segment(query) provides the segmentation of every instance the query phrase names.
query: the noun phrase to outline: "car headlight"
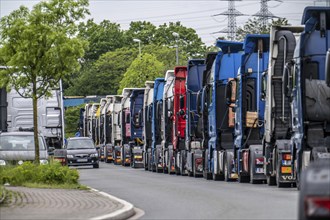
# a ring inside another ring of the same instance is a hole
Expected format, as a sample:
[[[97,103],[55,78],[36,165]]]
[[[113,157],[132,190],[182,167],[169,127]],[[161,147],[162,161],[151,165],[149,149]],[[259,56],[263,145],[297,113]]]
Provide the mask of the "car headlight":
[[[67,158],[74,158],[74,156],[69,154],[68,156],[67,154]]]
[[[47,165],[48,164],[48,160],[42,159],[40,161],[41,166],[42,165]]]
[[[96,153],[92,154],[90,154],[90,157],[98,157],[98,154]]]
[[[5,166],[6,164],[5,160],[0,160],[0,166]]]

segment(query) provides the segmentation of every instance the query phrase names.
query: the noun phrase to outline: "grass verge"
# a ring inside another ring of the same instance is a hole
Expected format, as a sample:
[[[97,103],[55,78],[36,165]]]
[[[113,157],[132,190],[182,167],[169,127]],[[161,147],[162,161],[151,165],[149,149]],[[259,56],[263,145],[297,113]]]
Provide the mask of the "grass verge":
[[[87,189],[89,188],[78,183],[79,178],[79,174],[77,170],[64,166],[57,162],[52,162],[46,165],[38,165],[28,162],[26,162],[21,165],[15,166],[0,166],[0,185],[2,188],[4,184],[8,184],[12,186],[21,186],[37,188],[75,189]]]

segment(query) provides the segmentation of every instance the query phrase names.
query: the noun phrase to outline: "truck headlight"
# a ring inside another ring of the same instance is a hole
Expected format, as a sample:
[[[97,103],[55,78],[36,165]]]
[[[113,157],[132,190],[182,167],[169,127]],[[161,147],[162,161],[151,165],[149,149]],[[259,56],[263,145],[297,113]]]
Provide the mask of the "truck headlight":
[[[69,154],[68,153],[67,158],[74,158],[74,156]]]
[[[0,166],[5,166],[6,164],[5,160],[0,160]]]
[[[48,160],[42,159],[40,161],[41,166],[42,165],[47,165],[48,164]]]

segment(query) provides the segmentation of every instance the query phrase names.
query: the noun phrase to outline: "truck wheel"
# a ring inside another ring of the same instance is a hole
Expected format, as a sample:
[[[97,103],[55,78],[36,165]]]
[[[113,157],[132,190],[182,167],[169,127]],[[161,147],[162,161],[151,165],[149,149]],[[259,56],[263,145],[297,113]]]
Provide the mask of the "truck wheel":
[[[147,171],[148,169],[148,165],[147,161],[148,161],[147,157],[147,153],[145,151],[144,154],[144,158],[143,156],[144,160],[143,159],[144,163],[144,170]]]
[[[205,158],[203,162],[204,162],[203,177],[204,178],[207,180],[213,179],[212,178],[212,174],[213,173],[209,172],[210,167],[208,167],[208,160],[207,162],[208,155],[207,157],[208,153],[208,150],[206,150],[205,153]],[[194,159],[195,161],[195,158]]]
[[[219,181],[221,179],[221,175],[220,174],[216,174],[215,171],[215,166],[216,166],[213,162],[213,164],[214,168],[213,166],[212,179],[215,181]]]
[[[258,181],[254,179],[254,165],[253,161],[254,161],[251,157],[250,160],[249,167],[250,179],[250,183],[253,184],[259,183],[258,182]]]
[[[185,156],[183,152],[183,150],[180,154],[180,172],[182,176],[186,176],[187,174],[186,175],[185,162]]]
[[[215,182],[216,181],[221,180],[221,176],[222,175],[213,173],[212,178]]]
[[[227,160],[226,156],[227,158],[227,155],[225,155],[224,162],[224,181],[229,182],[231,179],[230,178],[228,166]]]
[[[273,186],[276,185],[276,178],[273,176],[267,175],[266,179],[267,177],[267,183],[269,186]]]
[[[193,164],[193,177],[195,178],[199,177],[198,176],[196,172],[196,167],[194,162]]]
[[[104,151],[104,162],[107,163],[108,163],[108,158],[107,160],[108,157],[106,149]]]
[[[167,151],[163,151],[163,162],[162,160],[163,168],[163,172],[164,174],[168,174],[168,168],[167,166],[168,162],[167,164],[168,156],[168,152]]]
[[[173,160],[172,156],[173,156],[171,152],[170,151],[169,149],[168,152],[168,173],[169,175],[173,174],[172,171]]]
[[[152,167],[151,162],[151,155],[149,151],[148,156],[148,169],[151,173],[152,169],[150,168]]]
[[[175,173],[176,175],[180,175],[181,174],[180,169],[180,163],[178,163],[177,159],[177,155],[178,153],[180,158],[181,154],[182,153],[178,152],[179,153],[173,152],[174,163]]]

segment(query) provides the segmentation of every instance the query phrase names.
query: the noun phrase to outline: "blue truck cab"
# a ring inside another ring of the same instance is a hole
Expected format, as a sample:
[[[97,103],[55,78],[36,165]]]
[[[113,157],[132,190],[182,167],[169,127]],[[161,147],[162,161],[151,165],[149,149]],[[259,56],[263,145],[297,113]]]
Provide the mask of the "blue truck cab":
[[[300,175],[302,170],[313,160],[326,159],[330,159],[330,82],[330,75],[329,70],[330,60],[330,7],[306,7],[303,14],[302,23],[305,27],[298,40],[292,61],[289,65],[287,88],[288,86],[288,93],[291,98],[291,113],[292,117],[291,121],[292,129],[291,146],[292,156],[291,160],[292,164],[292,173],[298,185],[300,184]]]
[[[205,69],[205,59],[194,59],[188,61],[187,69],[186,88],[186,125],[185,146],[185,150],[181,152],[182,157],[181,158],[183,166],[180,166],[180,173],[184,174],[187,172],[189,176],[197,175],[198,168],[194,167],[194,161],[198,158],[202,159],[202,141],[203,137],[202,132],[198,124],[200,115],[199,117],[197,110],[197,95],[199,91],[203,88],[203,76]]]
[[[151,155],[151,171],[162,172],[163,172],[162,162],[161,153],[162,155],[161,136],[161,116],[163,113],[163,94],[164,90],[165,80],[164,78],[156,78],[154,82],[152,109],[152,126],[151,132],[152,136]]]
[[[237,76],[237,73],[241,62],[243,44],[240,42],[227,41],[223,40],[219,40],[216,45],[220,50],[216,56],[209,77],[206,82],[209,86],[208,105],[208,125],[207,129],[209,136],[209,140],[207,144],[207,148],[205,153],[204,178],[209,179],[211,178],[215,180],[224,180],[225,176],[224,173],[225,167],[224,163],[228,160],[224,158],[232,152],[234,136],[234,112],[232,106],[227,105],[226,93],[227,85],[232,83],[235,92],[234,80]],[[229,180],[229,176],[225,177]]]
[[[235,122],[234,153],[232,163],[228,170],[233,174],[238,176],[238,182],[249,182],[254,183],[264,181],[266,180],[263,170],[263,164],[264,160],[263,155],[263,147],[262,142],[264,131],[264,119],[265,103],[262,97],[261,83],[263,74],[268,69],[269,53],[269,35],[261,34],[248,34],[245,39],[243,47],[244,53],[241,58],[241,63],[239,72],[236,79],[236,100],[234,109],[235,111]],[[227,91],[229,95],[232,95],[232,88],[229,86]],[[231,96],[226,99],[230,100]]]
[[[133,89],[129,98],[130,98],[130,132],[131,134],[129,142],[128,142],[130,150],[131,156],[131,167],[136,168],[143,168],[143,124],[141,120],[140,114],[141,114],[143,108],[144,94],[145,90],[140,88],[138,89]]]

